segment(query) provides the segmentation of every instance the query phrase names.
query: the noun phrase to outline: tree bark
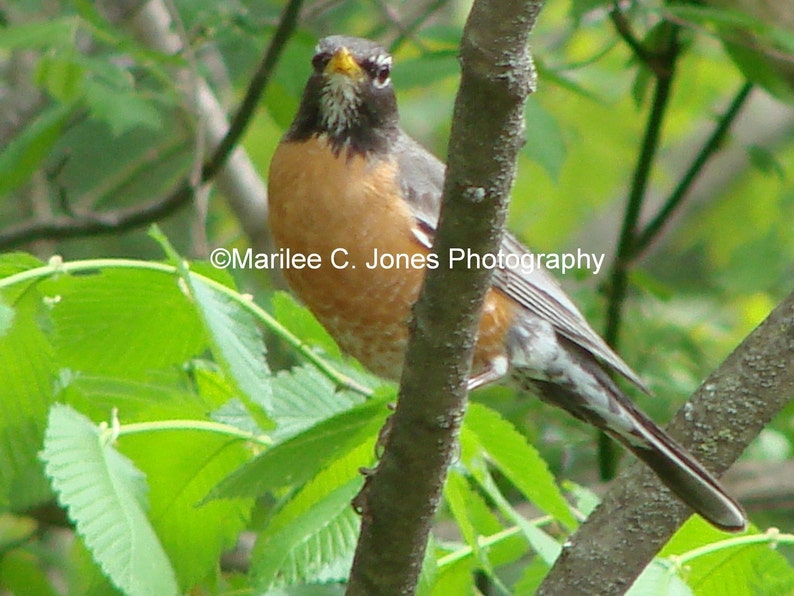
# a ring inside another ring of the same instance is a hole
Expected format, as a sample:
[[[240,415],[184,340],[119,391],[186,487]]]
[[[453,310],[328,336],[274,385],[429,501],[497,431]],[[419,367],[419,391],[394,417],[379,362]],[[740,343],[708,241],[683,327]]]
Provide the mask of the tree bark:
[[[523,143],[523,115],[525,100],[535,80],[527,40],[543,1],[507,2],[476,0],[464,30],[461,50],[462,76],[453,119],[441,220],[434,248],[441,266],[428,272],[414,315],[397,408],[389,423],[384,454],[375,472],[369,477],[357,500],[362,512],[362,528],[348,587],[348,594],[410,594],[415,592],[433,519],[449,464],[455,452],[456,437],[464,411],[473,345],[483,299],[490,284],[490,271],[448,267],[449,248],[469,248],[477,254],[498,252],[518,152]]]
[[[794,396],[794,293],[792,293],[734,351],[707,379],[677,414],[668,428],[670,434],[719,476],[730,466],[764,427]],[[627,590],[655,555],[692,512],[681,502],[644,466],[635,464],[617,477],[599,507],[567,542],[561,555],[538,591],[539,596],[578,594],[622,594]]]

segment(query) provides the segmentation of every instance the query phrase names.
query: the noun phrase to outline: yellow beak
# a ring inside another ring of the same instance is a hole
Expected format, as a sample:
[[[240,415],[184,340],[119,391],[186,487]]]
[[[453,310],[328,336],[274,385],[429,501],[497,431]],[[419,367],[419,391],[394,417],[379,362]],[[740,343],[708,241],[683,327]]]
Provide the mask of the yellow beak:
[[[341,47],[333,55],[326,66],[324,72],[326,75],[337,74],[342,74],[352,79],[358,79],[362,77],[364,73],[362,68],[356,62],[352,55],[345,47]]]

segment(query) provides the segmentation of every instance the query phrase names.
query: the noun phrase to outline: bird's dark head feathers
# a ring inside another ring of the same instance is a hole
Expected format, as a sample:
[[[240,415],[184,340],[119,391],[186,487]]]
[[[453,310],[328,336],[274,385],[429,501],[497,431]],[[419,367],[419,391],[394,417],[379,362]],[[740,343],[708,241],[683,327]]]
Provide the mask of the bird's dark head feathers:
[[[316,135],[326,135],[336,150],[346,149],[355,153],[386,153],[397,135],[399,128],[396,100],[390,77],[392,58],[386,49],[373,41],[345,36],[330,36],[319,40],[312,61],[313,71],[306,85],[297,115],[287,135],[289,140],[301,140]]]

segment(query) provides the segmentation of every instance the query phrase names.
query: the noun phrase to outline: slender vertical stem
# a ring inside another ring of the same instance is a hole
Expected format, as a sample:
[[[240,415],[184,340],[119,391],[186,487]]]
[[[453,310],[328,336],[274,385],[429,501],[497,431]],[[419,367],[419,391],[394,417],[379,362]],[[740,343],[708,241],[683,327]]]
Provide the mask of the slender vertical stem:
[[[624,303],[627,295],[629,267],[635,252],[637,225],[647,190],[648,183],[660,141],[661,131],[669,102],[678,51],[678,26],[670,24],[669,29],[668,41],[665,53],[659,55],[666,57],[665,68],[655,69],[656,81],[653,100],[639,157],[634,172],[632,183],[627,202],[615,257],[612,265],[607,292],[607,312],[604,338],[613,347],[618,344]],[[606,480],[615,476],[617,459],[613,444],[602,432],[599,436],[599,466],[601,478]]]
[[[659,234],[688,193],[698,176],[703,170],[707,162],[720,148],[728,131],[736,119],[754,87],[751,82],[745,81],[718,122],[711,134],[676,187],[653,218],[637,235],[633,251],[635,256],[647,248]]]

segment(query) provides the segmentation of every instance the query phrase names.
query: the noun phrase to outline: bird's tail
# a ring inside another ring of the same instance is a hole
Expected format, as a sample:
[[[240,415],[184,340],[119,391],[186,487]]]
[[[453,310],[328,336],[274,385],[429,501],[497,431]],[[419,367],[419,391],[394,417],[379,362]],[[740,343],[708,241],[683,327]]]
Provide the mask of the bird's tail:
[[[635,406],[606,374],[591,356],[568,347],[557,361],[560,366],[552,379],[540,381],[514,369],[520,384],[539,395],[544,400],[565,409],[577,417],[601,429],[620,442],[652,469],[665,484],[682,500],[709,522],[721,529],[733,532],[743,531],[746,526],[746,516],[741,506],[727,494],[715,477],[697,460]]]
[[[717,527],[730,532],[740,532],[746,528],[746,515],[742,507],[728,494],[718,481],[700,462],[625,398],[624,408],[628,404],[631,416],[635,419],[635,429],[629,437],[605,428],[605,431],[622,443],[657,474],[660,479],[681,499],[705,519]]]

